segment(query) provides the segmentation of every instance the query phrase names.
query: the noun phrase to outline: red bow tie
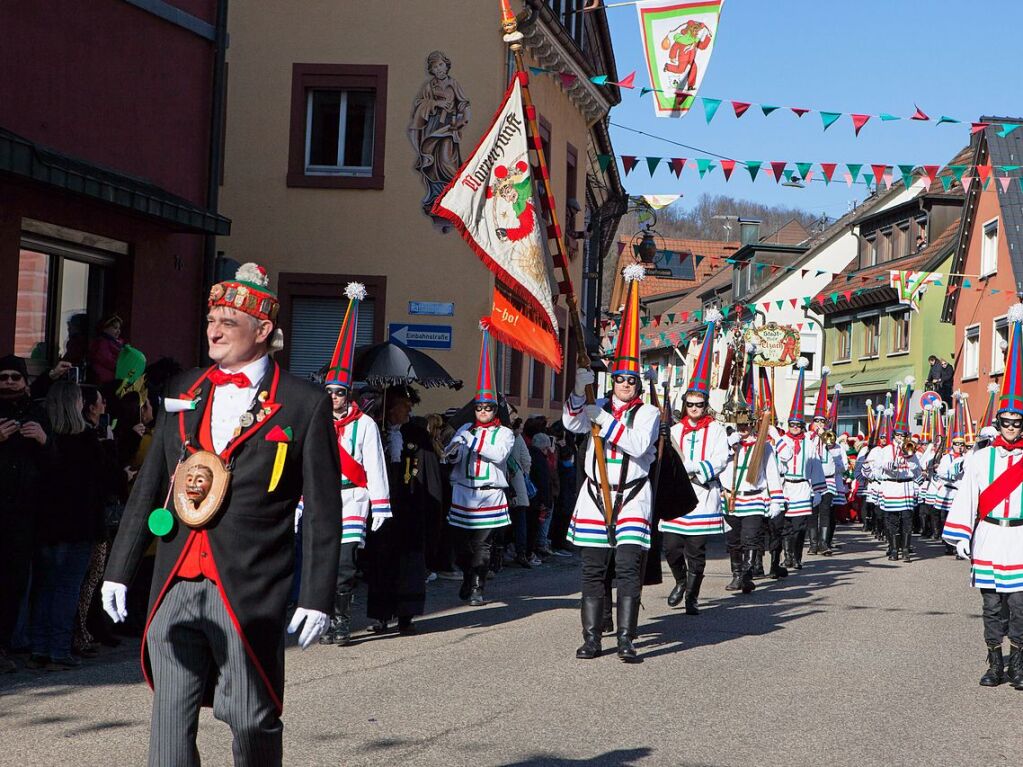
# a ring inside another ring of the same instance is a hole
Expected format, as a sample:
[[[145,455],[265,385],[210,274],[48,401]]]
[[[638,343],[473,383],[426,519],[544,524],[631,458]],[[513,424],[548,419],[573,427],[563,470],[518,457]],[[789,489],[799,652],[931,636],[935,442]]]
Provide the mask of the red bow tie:
[[[219,369],[215,369],[209,373],[208,377],[212,384],[217,387],[232,384],[240,388],[247,388],[251,387],[251,383],[248,377],[243,373],[228,373]]]

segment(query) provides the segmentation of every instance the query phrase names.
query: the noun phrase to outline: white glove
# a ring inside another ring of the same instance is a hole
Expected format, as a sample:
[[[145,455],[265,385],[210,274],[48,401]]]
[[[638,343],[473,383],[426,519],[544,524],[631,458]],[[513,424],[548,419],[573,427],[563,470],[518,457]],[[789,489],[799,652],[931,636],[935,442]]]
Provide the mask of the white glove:
[[[306,649],[317,640],[324,633],[329,621],[328,617],[324,612],[303,608],[297,608],[287,629],[288,634],[294,634],[304,621],[305,625],[299,637],[298,642],[302,649]]]
[[[103,609],[114,623],[120,623],[125,621],[127,616],[126,603],[127,586],[116,582],[104,581],[101,587],[101,598]]]
[[[381,528],[388,517],[377,515],[372,515],[371,522],[371,532],[376,532]]]
[[[767,516],[770,519],[774,519],[782,515],[785,509],[783,503],[770,502]]]
[[[957,553],[962,559],[970,559],[970,540],[960,540],[955,545]]]
[[[299,499],[299,502],[296,507],[294,515],[294,530],[297,535],[300,525],[300,521],[302,518],[304,510],[304,497]]]
[[[585,395],[587,386],[593,384],[595,380],[595,376],[592,370],[585,368],[577,368],[574,389],[574,393],[580,397]]]
[[[590,404],[585,407],[585,411],[588,417],[593,423],[602,424],[609,415],[599,406],[595,404]]]

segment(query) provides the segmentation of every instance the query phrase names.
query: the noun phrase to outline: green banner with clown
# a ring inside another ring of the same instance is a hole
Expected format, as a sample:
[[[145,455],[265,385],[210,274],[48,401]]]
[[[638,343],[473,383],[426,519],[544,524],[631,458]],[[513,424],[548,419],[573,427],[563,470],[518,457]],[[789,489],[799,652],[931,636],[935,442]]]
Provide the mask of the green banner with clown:
[[[669,2],[665,0],[647,0],[637,4],[637,8],[644,52],[650,77],[655,114],[660,117],[683,117],[691,107],[710,60],[717,34],[718,23],[724,0],[697,2]]]

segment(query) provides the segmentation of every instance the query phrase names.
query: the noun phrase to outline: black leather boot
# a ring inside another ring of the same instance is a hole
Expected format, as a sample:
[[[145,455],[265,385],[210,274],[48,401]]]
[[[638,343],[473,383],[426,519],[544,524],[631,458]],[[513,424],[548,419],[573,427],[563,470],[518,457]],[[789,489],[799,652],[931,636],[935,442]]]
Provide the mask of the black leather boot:
[[[814,555],[818,554],[819,548],[818,532],[819,528],[819,518],[812,514],[808,521],[808,536],[809,544],[807,554]]]
[[[803,569],[803,565],[802,561],[803,557],[803,548],[805,533],[800,534],[798,533],[792,538],[792,557],[795,569],[799,570]]]
[[[636,633],[640,603],[639,596],[624,596],[618,595],[617,606],[617,620],[618,624],[617,639],[617,652],[619,659],[626,663],[637,663],[641,661],[633,645],[633,638]]]
[[[463,570],[463,580],[458,593],[459,598],[463,601],[467,601],[469,599],[472,589],[472,573],[468,570]]]
[[[696,575],[691,572],[687,574],[687,585],[685,601],[685,613],[688,615],[699,615],[699,611],[697,606],[699,594],[704,577],[703,575]]]
[[[781,565],[781,550],[773,550],[771,553],[771,564],[768,577],[775,580],[787,577],[788,573],[787,569]]]
[[[743,556],[743,552],[740,551],[736,552],[730,552],[730,562],[732,577],[730,583],[726,585],[725,590],[730,591],[739,591],[742,587]]]
[[[685,597],[686,591],[686,583],[684,579],[677,582],[667,598],[667,602],[668,606],[673,608],[681,604]]]
[[[764,566],[764,552],[761,550],[756,550],[754,558],[754,562],[753,579],[761,579],[766,577]]]
[[[751,593],[755,590],[756,586],[753,579],[753,562],[756,552],[752,550],[743,550],[742,569],[740,580],[740,586],[743,594],[747,594]]]
[[[793,556],[793,545],[792,537],[788,536],[783,539],[783,547],[785,555],[784,566],[786,568],[795,568],[795,562]]]
[[[1001,685],[1006,679],[1004,671],[1004,662],[1003,653],[1001,647],[988,647],[988,659],[989,667],[980,680],[979,685],[987,687],[993,687]]]
[[[320,637],[319,643],[323,645],[335,645],[338,641],[339,635],[339,631],[341,624],[341,603],[344,592],[335,592],[334,611],[327,629]]]
[[[1016,690],[1023,690],[1023,648],[1017,646],[1010,643],[1010,652],[1007,664],[1007,674],[1008,680]]]
[[[354,594],[350,591],[336,594],[335,601],[336,637],[336,644],[339,646],[348,646],[351,642],[351,606]]]
[[[605,599],[598,597],[583,597],[581,605],[581,618],[583,638],[583,644],[576,650],[576,658],[581,659],[593,659],[601,655],[601,628],[603,620]]]
[[[911,529],[906,529],[902,531],[901,537],[902,559],[905,562],[911,562],[911,557],[910,541],[911,539]]]
[[[485,603],[483,589],[484,591],[484,577],[478,573],[473,573],[471,577],[470,587],[469,604],[472,606],[481,606]]]

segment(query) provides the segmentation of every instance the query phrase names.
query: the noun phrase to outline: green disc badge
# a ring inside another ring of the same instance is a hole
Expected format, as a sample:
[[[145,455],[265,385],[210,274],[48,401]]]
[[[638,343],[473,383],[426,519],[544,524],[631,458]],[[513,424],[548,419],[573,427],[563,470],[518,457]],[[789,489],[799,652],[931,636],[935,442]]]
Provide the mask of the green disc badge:
[[[152,511],[148,519],[148,526],[151,532],[156,536],[161,537],[167,534],[172,530],[174,523],[174,517],[171,511],[165,508],[157,508]]]

